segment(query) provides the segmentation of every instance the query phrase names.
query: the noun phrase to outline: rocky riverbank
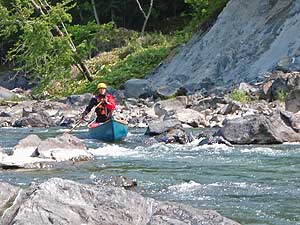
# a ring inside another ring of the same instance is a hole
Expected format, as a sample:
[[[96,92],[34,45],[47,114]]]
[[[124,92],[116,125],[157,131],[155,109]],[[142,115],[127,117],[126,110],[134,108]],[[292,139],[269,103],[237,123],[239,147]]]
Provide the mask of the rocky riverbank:
[[[300,107],[300,100],[297,94],[300,89],[300,72],[286,73],[276,71],[262,83],[253,85],[242,83],[234,90],[247,97],[247,101],[243,102],[235,101],[229,93],[209,94],[200,91],[188,96],[182,89],[181,95],[167,100],[161,100],[162,96],[158,97],[147,88],[146,83],[140,80],[133,80],[127,83],[124,91],[112,91],[118,104],[114,114],[115,118],[127,120],[130,127],[147,128],[146,135],[154,137],[156,141],[162,141],[168,143],[187,143],[196,138],[185,132],[185,128],[210,128],[221,129],[212,137],[208,137],[207,141],[201,143],[220,142],[230,144],[269,144],[300,141],[297,118]],[[86,94],[82,95],[76,95],[54,100],[30,100],[17,102],[2,100],[0,104],[0,126],[5,127],[9,126],[18,127],[54,127],[58,126],[71,127],[76,123],[92,95]],[[277,101],[279,94],[284,97],[285,101]],[[82,122],[82,126],[87,125]]]

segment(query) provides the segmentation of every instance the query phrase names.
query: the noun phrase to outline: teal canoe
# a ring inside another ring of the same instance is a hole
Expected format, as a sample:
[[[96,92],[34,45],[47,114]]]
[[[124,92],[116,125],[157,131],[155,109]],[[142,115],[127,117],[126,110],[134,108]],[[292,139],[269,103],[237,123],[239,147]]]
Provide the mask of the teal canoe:
[[[128,125],[126,121],[122,121],[114,119],[109,120],[103,123],[94,123],[94,122],[88,125],[89,129],[89,133],[91,137],[91,138],[110,142],[115,142],[123,140],[127,135],[128,131]]]

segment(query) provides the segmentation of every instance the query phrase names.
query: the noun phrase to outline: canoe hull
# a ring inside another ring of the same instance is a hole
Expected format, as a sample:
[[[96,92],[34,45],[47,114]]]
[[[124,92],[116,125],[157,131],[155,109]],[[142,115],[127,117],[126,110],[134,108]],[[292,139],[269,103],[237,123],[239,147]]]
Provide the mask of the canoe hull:
[[[126,123],[115,120],[110,120],[106,122],[95,126],[89,126],[89,133],[91,137],[91,138],[110,142],[115,142],[123,140],[127,135],[128,131],[128,127]]]

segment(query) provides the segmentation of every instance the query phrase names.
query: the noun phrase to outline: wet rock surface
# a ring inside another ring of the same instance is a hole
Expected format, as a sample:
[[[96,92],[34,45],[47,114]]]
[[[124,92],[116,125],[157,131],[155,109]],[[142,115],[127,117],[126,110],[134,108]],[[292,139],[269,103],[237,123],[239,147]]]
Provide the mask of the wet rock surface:
[[[5,213],[0,219],[1,224],[66,224],[126,224],[130,225],[134,224],[139,225],[148,224],[172,224],[176,225],[189,224],[222,224],[233,225],[238,223],[224,217],[212,210],[200,210],[188,206],[171,203],[160,202],[150,198],[145,198],[137,193],[114,187],[96,185],[80,184],[73,181],[65,180],[58,178],[53,178],[41,184],[33,184],[27,189],[21,191],[14,203]]]

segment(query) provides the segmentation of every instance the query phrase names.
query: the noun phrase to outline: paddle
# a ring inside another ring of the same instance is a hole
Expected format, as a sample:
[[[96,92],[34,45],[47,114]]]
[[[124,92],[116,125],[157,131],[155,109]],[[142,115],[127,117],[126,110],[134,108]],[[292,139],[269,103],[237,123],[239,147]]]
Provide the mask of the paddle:
[[[70,133],[81,124],[82,120],[83,119],[79,119],[75,124],[75,126],[73,128],[66,132],[64,133]],[[87,114],[86,116],[90,114],[89,113],[93,111],[104,102],[103,101],[99,102],[96,106],[94,106],[92,110],[88,113]]]

